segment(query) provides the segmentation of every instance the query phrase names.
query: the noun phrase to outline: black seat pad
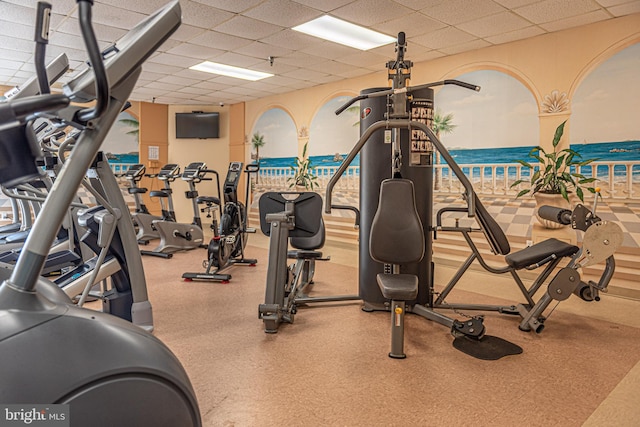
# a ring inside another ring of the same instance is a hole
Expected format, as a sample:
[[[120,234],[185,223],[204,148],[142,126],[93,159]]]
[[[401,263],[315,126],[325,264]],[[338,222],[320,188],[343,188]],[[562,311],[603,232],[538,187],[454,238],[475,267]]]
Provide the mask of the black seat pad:
[[[128,193],[131,194],[142,194],[147,192],[147,188],[128,188]]]
[[[287,252],[287,257],[291,259],[317,259],[322,257],[322,252],[311,250],[303,250],[291,250]]]
[[[380,290],[385,298],[393,300],[402,300],[406,301],[416,299],[418,292],[418,277],[412,274],[378,274],[376,277]]]
[[[169,197],[169,193],[167,191],[163,190],[153,190],[155,191],[150,191],[149,194],[150,197]]]
[[[211,196],[200,196],[196,198],[196,203],[200,204],[205,203],[220,205],[220,202],[219,198]]]
[[[551,238],[506,256],[505,259],[509,266],[517,270],[537,263],[545,259],[554,254],[559,258],[571,256],[576,253],[579,249],[578,247],[558,240],[554,238]]]

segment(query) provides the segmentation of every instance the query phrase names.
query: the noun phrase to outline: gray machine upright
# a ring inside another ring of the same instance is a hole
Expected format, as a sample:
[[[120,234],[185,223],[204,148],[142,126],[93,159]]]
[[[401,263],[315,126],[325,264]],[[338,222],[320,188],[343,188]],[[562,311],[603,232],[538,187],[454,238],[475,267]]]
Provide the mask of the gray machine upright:
[[[411,303],[426,304],[431,300],[432,268],[431,240],[426,236],[431,232],[432,214],[431,192],[433,177],[432,157],[433,151],[425,136],[409,135],[409,131],[403,129],[393,135],[392,131],[378,130],[369,139],[360,152],[360,198],[359,293],[363,300],[365,310],[382,309],[386,300],[376,284],[376,276],[384,271],[385,266],[373,260],[369,252],[369,244],[372,221],[377,209],[381,182],[385,179],[392,177],[392,151],[390,145],[389,136],[399,138],[401,153],[410,153],[414,157],[402,158],[398,173],[404,178],[413,181],[416,189],[416,205],[424,230],[426,244],[424,257],[419,263],[402,266],[403,272],[414,274],[418,276],[421,284],[417,299]],[[361,135],[373,123],[384,120],[388,111],[386,97],[370,97],[360,101],[361,118],[360,123]],[[410,106],[412,117],[417,120],[431,121],[433,109],[433,90],[427,88],[419,91]],[[387,90],[390,88],[374,88],[362,90],[361,95]]]

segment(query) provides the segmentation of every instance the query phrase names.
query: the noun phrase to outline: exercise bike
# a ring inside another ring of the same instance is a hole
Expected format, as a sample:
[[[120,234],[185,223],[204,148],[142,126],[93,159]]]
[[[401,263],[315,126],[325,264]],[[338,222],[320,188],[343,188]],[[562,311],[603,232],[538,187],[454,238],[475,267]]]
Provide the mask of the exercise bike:
[[[137,225],[137,238],[139,243],[144,245],[148,244],[150,240],[160,239],[158,231],[153,227],[153,222],[160,220],[175,221],[175,215],[173,212],[170,183],[180,175],[180,169],[178,165],[173,164],[165,165],[158,174],[146,174],[146,167],[142,164],[134,164],[128,168],[125,174],[125,178],[129,181],[130,187],[126,190],[133,196],[135,204],[135,211],[132,215],[135,225]],[[162,216],[152,215],[143,201],[141,195],[147,193],[148,188],[139,187],[138,183],[145,177],[157,178],[164,182],[164,189],[150,192],[150,197],[159,197],[162,208]],[[166,197],[168,206],[167,208],[164,200]]]
[[[212,178],[206,178],[205,175],[214,171],[207,169],[206,164],[202,162],[193,162],[186,167],[181,175],[181,179],[189,183],[189,191],[185,192],[185,197],[192,201],[194,216],[191,224],[175,222],[175,216],[172,215],[173,220],[159,220],[151,222],[157,230],[160,236],[160,245],[151,251],[140,251],[144,255],[158,256],[165,258],[171,258],[173,253],[184,250],[189,250],[202,247],[204,239],[201,221],[197,204],[198,193],[196,189],[196,184],[204,180],[209,180]],[[171,191],[161,190],[157,192],[151,192],[150,195],[157,193],[158,196],[166,197],[170,206],[167,214],[171,215],[173,210]]]
[[[237,189],[241,174],[243,164],[239,162],[231,162],[223,186],[224,205],[221,209],[219,226],[214,218],[211,227],[214,234],[208,245],[208,259],[203,261],[204,273],[185,273],[181,276],[187,281],[196,280],[219,281],[227,284],[233,276],[220,272],[236,264],[253,266],[257,263],[257,259],[249,259],[244,257],[244,249],[247,244],[247,233],[255,233],[255,229],[247,227],[247,207],[249,197],[250,175],[259,171],[259,165],[253,164],[247,165],[244,171],[248,176],[244,204],[238,200]],[[195,201],[208,205],[203,210],[210,214],[216,207],[220,208],[220,197],[200,197]]]

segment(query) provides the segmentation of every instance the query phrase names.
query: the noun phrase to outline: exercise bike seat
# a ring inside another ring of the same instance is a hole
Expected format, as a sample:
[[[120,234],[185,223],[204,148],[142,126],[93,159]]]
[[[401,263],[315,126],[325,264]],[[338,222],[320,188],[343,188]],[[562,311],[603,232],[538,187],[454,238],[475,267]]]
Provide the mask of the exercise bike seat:
[[[162,197],[167,198],[169,197],[171,192],[166,189],[162,189],[164,190],[156,190],[149,192],[149,196],[152,197]]]
[[[569,257],[576,253],[579,249],[578,247],[558,240],[554,238],[550,238],[541,242],[505,256],[505,260],[509,266],[517,270],[534,265],[541,265],[553,259],[558,258]]]
[[[220,199],[216,197],[210,196],[200,196],[196,198],[196,203],[199,204],[204,204],[202,203],[209,205],[215,204],[219,206],[220,206]]]
[[[147,192],[147,188],[128,188],[128,193],[131,194],[143,194]]]

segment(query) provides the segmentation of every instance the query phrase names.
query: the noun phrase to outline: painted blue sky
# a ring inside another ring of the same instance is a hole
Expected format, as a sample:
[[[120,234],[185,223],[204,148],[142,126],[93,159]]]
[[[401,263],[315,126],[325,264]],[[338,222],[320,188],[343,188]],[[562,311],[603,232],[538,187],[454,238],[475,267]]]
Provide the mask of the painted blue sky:
[[[534,97],[524,85],[514,78],[498,71],[483,70],[459,75],[457,79],[481,86],[481,92],[475,92],[455,86],[446,86],[439,89],[435,96],[435,106],[444,114],[452,113],[456,127],[453,133],[440,136],[447,148],[495,148],[539,145],[539,124],[538,111]],[[580,84],[571,101],[572,115],[570,121],[569,133],[571,143],[640,140],[640,43],[625,49],[598,66]],[[358,140],[359,127],[352,124],[359,119],[356,113],[343,112],[339,117],[333,113],[348,98],[339,97],[331,100],[321,107],[310,125],[310,137],[309,150],[311,155],[323,155],[348,152]],[[265,135],[266,146],[260,151],[262,157],[292,157],[297,155],[297,138],[295,126],[291,118],[282,109],[273,109],[264,113],[253,128]]]
[[[640,140],[640,44],[635,44],[619,52],[601,64],[589,74],[576,90],[572,101],[571,138],[571,143],[596,142],[613,142],[629,140]]]

